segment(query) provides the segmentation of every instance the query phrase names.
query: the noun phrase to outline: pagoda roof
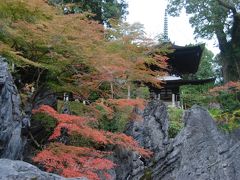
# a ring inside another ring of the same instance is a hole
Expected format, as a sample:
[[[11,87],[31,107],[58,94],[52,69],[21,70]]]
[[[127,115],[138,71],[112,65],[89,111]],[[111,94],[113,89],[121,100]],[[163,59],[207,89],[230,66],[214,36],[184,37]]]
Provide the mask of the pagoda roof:
[[[157,78],[159,81],[160,88],[150,83],[146,83],[146,84],[150,89],[154,91],[158,91],[162,89],[170,89],[174,90],[175,89],[179,90],[179,87],[185,85],[199,85],[209,83],[214,83],[214,82],[216,78],[199,79],[183,80],[185,79],[168,79],[162,80],[161,78]]]
[[[197,85],[213,82],[215,81],[215,78],[207,78],[209,79],[205,79],[197,80],[199,79],[187,80],[180,79],[176,80],[170,80],[162,81],[161,84],[163,87],[164,88],[175,88],[179,87],[183,85]]]
[[[193,74],[197,72],[200,62],[203,50],[204,45],[191,46],[187,47],[179,46],[175,45],[171,45],[171,47],[174,51],[168,54],[167,56],[169,57],[168,62],[172,69],[169,71],[173,74],[181,75],[186,74]]]

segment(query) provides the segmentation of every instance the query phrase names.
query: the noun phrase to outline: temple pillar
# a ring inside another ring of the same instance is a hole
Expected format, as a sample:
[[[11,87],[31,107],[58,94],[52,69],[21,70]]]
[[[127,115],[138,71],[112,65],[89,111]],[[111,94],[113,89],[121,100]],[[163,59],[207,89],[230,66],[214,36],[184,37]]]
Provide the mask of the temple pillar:
[[[176,106],[175,99],[175,94],[172,94],[172,106],[175,107]]]

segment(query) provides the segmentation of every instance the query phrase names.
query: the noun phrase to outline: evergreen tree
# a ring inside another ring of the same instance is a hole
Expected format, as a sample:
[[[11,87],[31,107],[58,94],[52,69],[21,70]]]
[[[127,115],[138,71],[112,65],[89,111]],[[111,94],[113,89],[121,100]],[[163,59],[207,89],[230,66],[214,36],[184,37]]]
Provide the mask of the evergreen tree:
[[[127,13],[127,3],[123,0],[118,1],[116,0],[49,0],[50,3],[55,4],[59,4],[63,6],[63,9],[66,14],[69,13],[75,13],[90,12],[94,14],[93,19],[98,21],[103,24],[104,22],[108,25],[110,25],[109,23],[110,19],[120,20],[120,19],[124,18]]]

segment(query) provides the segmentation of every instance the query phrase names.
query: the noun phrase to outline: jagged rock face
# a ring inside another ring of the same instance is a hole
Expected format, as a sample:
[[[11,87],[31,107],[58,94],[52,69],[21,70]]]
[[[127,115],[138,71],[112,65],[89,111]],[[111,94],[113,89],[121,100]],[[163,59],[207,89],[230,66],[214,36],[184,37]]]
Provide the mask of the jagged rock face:
[[[142,122],[131,122],[126,133],[133,136],[141,145],[152,150],[154,154],[153,158],[149,160],[144,159],[137,155],[133,156],[133,154],[125,151],[121,152],[118,152],[118,158],[124,157],[126,159],[117,161],[115,162],[120,164],[116,171],[116,179],[129,179],[133,180],[150,178],[154,180],[205,180],[209,179],[218,180],[238,180],[240,176],[240,144],[239,139],[232,135],[225,134],[217,128],[217,126],[206,110],[200,107],[196,106],[185,112],[184,118],[183,118],[185,125],[181,132],[173,139],[169,139],[167,134],[168,124],[168,120],[166,108],[163,103],[156,101],[152,101],[146,108],[143,115],[144,119]]]
[[[28,163],[21,161],[15,161],[7,159],[0,159],[0,180],[87,180],[87,178],[65,178],[51,173],[47,173],[42,171],[36,167]]]
[[[151,160],[145,159],[134,152],[129,152],[125,150],[121,149],[117,149],[115,152],[116,159],[115,161],[118,166],[116,170],[116,174],[117,178],[115,178],[121,180],[130,179],[140,179],[144,174],[146,169],[166,154],[166,150],[165,147],[168,142],[168,136],[167,132],[168,128],[168,119],[167,110],[165,105],[159,101],[151,101],[142,113],[139,109],[138,114],[143,116],[143,120],[131,121],[128,125],[127,129],[125,133],[128,135],[133,136],[134,139],[137,140],[140,145],[151,150],[153,152],[155,152],[154,156]]]
[[[169,166],[174,167],[169,172],[164,174],[159,167],[161,163],[154,168],[153,173],[153,179],[160,179],[167,180],[171,179],[182,180],[189,180],[196,179],[203,180],[207,179],[226,180],[235,180],[239,179],[240,175],[240,162],[239,164],[240,156],[240,143],[235,141],[225,134],[218,129],[215,123],[206,110],[198,106],[194,106],[194,107],[187,111],[184,116],[185,126],[183,130],[180,133],[174,140],[172,144],[172,151],[163,159],[174,159],[173,163],[169,163]]]
[[[13,81],[11,74],[8,72],[7,67],[7,63],[3,61],[5,60],[4,58],[0,57],[0,157],[3,158],[16,159],[20,159],[22,154],[23,148],[23,147],[25,143],[24,139],[21,137],[21,132],[22,126],[20,108],[19,109],[20,101],[20,97],[19,97],[17,89],[14,84]]]
[[[136,113],[141,114],[142,114],[143,117],[143,121],[132,121],[126,131],[126,134],[133,136],[135,140],[137,140],[140,144],[142,146],[151,150],[151,151],[158,152],[162,150],[163,146],[163,144],[167,142],[168,138],[167,129],[168,131],[168,118],[166,106],[160,102],[156,101],[151,101],[145,109],[143,113],[139,112]]]

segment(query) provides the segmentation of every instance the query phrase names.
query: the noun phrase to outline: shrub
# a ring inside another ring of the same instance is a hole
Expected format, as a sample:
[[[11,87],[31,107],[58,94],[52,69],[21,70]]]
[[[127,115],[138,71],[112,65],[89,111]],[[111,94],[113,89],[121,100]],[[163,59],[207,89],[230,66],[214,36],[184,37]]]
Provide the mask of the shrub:
[[[153,174],[151,170],[152,169],[147,169],[144,171],[144,175],[139,179],[142,180],[152,180],[152,174]]]
[[[213,85],[210,83],[209,84],[203,85],[189,85],[181,86],[181,97],[184,104],[184,106],[188,108],[193,106],[195,104],[206,107],[208,107],[209,102],[211,102],[213,98],[209,94],[208,92],[209,90]]]
[[[227,112],[224,112],[220,110],[216,110],[214,109],[209,111],[212,116],[216,121],[218,125],[218,127],[226,132],[230,132],[240,127],[240,109],[236,110],[231,113]]]
[[[73,115],[77,115],[82,116],[86,114],[90,114],[92,111],[91,106],[87,106],[80,102],[73,101],[69,101],[68,103],[70,110]],[[63,105],[64,107],[64,102],[59,100],[58,101],[58,106],[57,108],[59,112],[61,112]]]
[[[240,109],[240,82],[229,82],[222,86],[218,86],[211,89],[210,90],[211,95],[215,96],[216,100],[216,101],[220,103],[222,108],[224,112],[228,112],[230,113],[238,109]]]
[[[178,108],[173,107],[169,107],[168,110],[169,120],[169,124],[168,133],[170,138],[172,138],[176,137],[176,136],[180,131],[183,127],[182,117],[183,113],[183,110]]]
[[[84,176],[90,179],[96,180],[99,179],[98,172],[101,171],[106,176],[106,180],[110,176],[107,171],[115,166],[115,164],[106,158],[104,157],[110,154],[108,153],[110,152],[104,151],[106,146],[111,145],[120,146],[126,149],[138,152],[141,155],[145,157],[150,157],[152,154],[152,152],[139,146],[137,142],[133,138],[122,133],[113,133],[108,131],[100,130],[93,128],[88,125],[89,121],[93,121],[87,118],[73,115],[64,114],[60,114],[50,107],[43,105],[38,110],[34,110],[33,113],[45,113],[53,118],[57,119],[57,125],[54,130],[53,134],[48,139],[54,142],[55,141],[60,141],[62,136],[63,136],[62,132],[63,128],[67,130],[68,144],[71,145],[67,145],[60,143],[52,143],[42,151],[37,154],[33,159],[36,162],[41,164],[45,167],[47,171],[51,172],[55,172],[61,175],[68,177],[77,177]],[[102,151],[98,151],[100,146]],[[80,146],[88,146],[86,147],[78,147]]]
[[[31,119],[31,129],[30,129],[33,135],[37,134],[34,132],[36,131],[38,136],[35,137],[35,138],[38,142],[42,143],[46,142],[53,132],[55,128],[57,125],[57,120],[54,118],[44,113],[34,113]]]
[[[103,103],[96,103],[96,108],[99,112],[100,116],[96,119],[98,119],[98,128],[101,129],[108,131],[115,132],[123,132],[125,129],[125,127],[128,122],[131,118],[135,116],[136,113],[133,112],[135,107],[143,110],[145,105],[145,101],[142,99],[112,99],[108,100]],[[136,116],[135,120],[138,117]]]
[[[125,129],[126,125],[129,121],[131,116],[131,114],[133,111],[134,110],[130,107],[127,107],[123,108],[123,110],[116,112],[113,118],[113,124],[115,124],[115,127],[114,132],[123,132]]]
[[[135,94],[137,95],[134,95],[138,98],[145,99],[149,99],[150,95],[150,92],[148,87],[136,87],[136,91]]]
[[[231,112],[235,110],[240,108],[240,102],[237,97],[237,94],[240,94],[240,92],[238,93],[234,93],[234,94],[226,92],[219,92],[218,97],[217,95],[216,100],[220,103],[223,110],[223,111],[227,112]]]

